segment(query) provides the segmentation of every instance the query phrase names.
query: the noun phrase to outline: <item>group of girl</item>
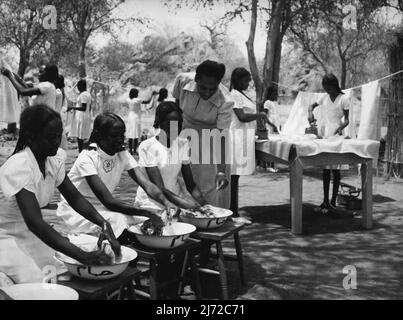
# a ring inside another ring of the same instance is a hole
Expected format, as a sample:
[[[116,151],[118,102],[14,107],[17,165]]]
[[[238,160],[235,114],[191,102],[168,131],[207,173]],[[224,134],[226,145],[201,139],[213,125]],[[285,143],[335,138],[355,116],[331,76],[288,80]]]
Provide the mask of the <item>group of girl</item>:
[[[49,64],[50,65],[44,65],[39,68],[39,74],[38,78],[39,82],[35,85],[26,82],[16,74],[4,68],[0,71],[8,78],[22,98],[31,97],[29,105],[34,105],[43,104],[48,106],[57,112],[61,113],[64,126],[66,125],[66,113],[73,110],[73,120],[69,136],[77,139],[79,152],[83,150],[84,140],[88,139],[91,132],[91,119],[90,115],[91,107],[91,96],[87,89],[87,85],[85,80],[78,81],[77,86],[79,93],[76,106],[67,107],[67,100],[64,89],[65,85],[64,77],[59,74],[58,66]],[[67,151],[67,134],[64,130],[62,137],[61,148]]]
[[[65,152],[59,148],[63,134],[63,126],[60,114],[44,102],[50,103],[51,95],[43,84],[29,90],[12,81],[21,93],[28,95],[44,96],[45,101],[41,101],[23,111],[20,120],[20,135],[14,152],[0,169],[0,185],[2,201],[0,208],[0,273],[4,273],[16,283],[43,281],[43,268],[50,265],[56,266],[60,272],[65,271],[53,258],[55,250],[61,252],[85,264],[107,264],[110,258],[100,251],[84,252],[50,226],[43,218],[41,210],[49,204],[57,187],[62,195],[57,212],[72,233],[85,233],[98,236],[109,241],[115,253],[119,254],[120,245],[133,242],[133,235],[127,229],[142,217],[152,219],[157,226],[163,224],[165,217],[160,213],[165,212],[167,216],[178,214],[180,208],[196,208],[209,203],[195,181],[190,164],[189,142],[179,136],[183,122],[183,114],[177,103],[166,101],[160,103],[155,112],[155,136],[142,142],[138,149],[139,159],[138,163],[124,147],[125,134],[131,130],[120,117],[112,113],[104,113],[97,115],[87,145],[80,141],[82,150],[68,174],[65,169]],[[233,71],[231,79],[231,95],[234,102],[231,130],[253,128],[256,121],[263,120],[275,129],[265,113],[256,113],[255,103],[245,93],[251,80],[250,73],[241,67]],[[325,99],[312,106],[310,110],[320,105],[328,111],[329,125],[338,121],[333,134],[339,134],[348,123],[348,106],[334,77],[326,77],[324,81],[324,88],[329,95]],[[139,185],[134,203],[128,204],[114,197],[113,193],[120,181],[123,171],[127,171],[132,180]],[[255,168],[254,150],[250,154],[253,159],[238,165],[237,161],[232,167],[231,185],[233,189],[231,203],[233,209],[237,209],[239,176],[252,174]],[[90,104],[84,81],[78,84],[80,95],[76,111],[87,111]],[[135,113],[142,101],[137,99],[138,92],[132,90],[130,95]],[[233,139],[242,143],[244,150],[255,146],[235,134]],[[174,122],[178,124],[179,134],[171,137],[171,126]],[[325,184],[325,199],[323,207],[333,205],[334,199],[329,201]],[[326,184],[331,177],[328,169],[324,175]],[[41,82],[49,82],[49,77],[40,77]],[[337,167],[332,169],[337,183]],[[2,70],[11,80],[15,77]]]
[[[42,281],[43,276],[42,270],[48,265],[54,266],[61,272],[65,270],[53,258],[55,250],[64,253],[85,264],[100,264],[109,262],[108,257],[100,251],[85,252],[74,245],[50,226],[43,218],[41,210],[49,204],[56,188],[60,191],[62,197],[56,213],[66,224],[71,233],[84,233],[100,236],[110,241],[114,252],[119,253],[120,245],[133,242],[133,235],[128,230],[129,226],[136,223],[136,217],[141,216],[151,218],[157,226],[163,224],[161,213],[164,208],[168,215],[178,214],[178,208],[196,208],[207,203],[194,181],[189,164],[188,147],[187,141],[177,137],[169,137],[176,141],[179,149],[178,159],[172,159],[170,139],[160,141],[158,136],[145,141],[139,147],[139,163],[124,149],[125,123],[120,117],[112,113],[103,113],[96,117],[90,139],[67,175],[65,169],[65,152],[59,148],[63,131],[60,114],[42,103],[23,110],[20,120],[20,135],[14,152],[0,169],[0,185],[2,198],[2,205],[0,211],[0,272],[4,273],[16,283]],[[181,112],[174,102],[163,102],[157,107],[154,127],[169,133],[171,121],[182,122]],[[127,171],[130,177],[140,186],[136,196],[135,205],[122,202],[112,195],[121,177],[123,171]],[[179,171],[183,176],[184,185],[178,181]]]

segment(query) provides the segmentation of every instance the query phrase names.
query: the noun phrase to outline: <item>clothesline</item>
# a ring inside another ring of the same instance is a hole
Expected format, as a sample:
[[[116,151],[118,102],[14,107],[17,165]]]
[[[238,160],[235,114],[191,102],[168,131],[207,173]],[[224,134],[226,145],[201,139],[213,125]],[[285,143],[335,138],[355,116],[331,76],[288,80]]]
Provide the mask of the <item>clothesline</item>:
[[[401,73],[403,73],[403,70],[401,70],[394,73],[381,78],[376,80],[371,81],[365,84],[364,84],[354,87],[346,89],[347,90],[352,90],[360,88],[364,86],[369,83],[377,81],[382,81],[386,79],[390,78]],[[295,91],[295,89],[289,86],[284,85],[276,82],[272,81],[272,83],[280,87],[286,88],[291,90],[294,91]]]

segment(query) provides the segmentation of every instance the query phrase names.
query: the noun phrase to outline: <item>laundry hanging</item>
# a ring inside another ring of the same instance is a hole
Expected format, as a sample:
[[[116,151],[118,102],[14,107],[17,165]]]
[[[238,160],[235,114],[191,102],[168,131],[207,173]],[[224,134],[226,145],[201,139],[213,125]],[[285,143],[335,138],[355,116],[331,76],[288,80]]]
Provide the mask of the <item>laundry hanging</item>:
[[[362,86],[361,101],[361,111],[360,124],[358,132],[358,140],[380,140],[380,127],[379,106],[379,102],[381,91],[379,81],[375,81]]]
[[[20,112],[21,114],[21,106],[19,102],[17,92],[12,84],[8,78],[0,74],[0,122],[11,123],[15,123],[19,122]],[[0,69],[4,67],[11,70],[8,64],[0,57]]]

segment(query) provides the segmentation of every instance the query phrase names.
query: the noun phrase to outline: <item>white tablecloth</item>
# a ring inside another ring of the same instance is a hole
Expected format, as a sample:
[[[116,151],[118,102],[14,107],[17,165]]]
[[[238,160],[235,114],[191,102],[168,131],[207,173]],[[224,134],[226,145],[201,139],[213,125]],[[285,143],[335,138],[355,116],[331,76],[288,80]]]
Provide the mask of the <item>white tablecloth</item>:
[[[256,150],[262,151],[284,160],[287,161],[289,160],[290,151],[293,145],[295,146],[297,155],[299,157],[313,156],[322,153],[338,153],[336,154],[352,153],[364,158],[374,159],[375,164],[378,158],[380,144],[378,141],[370,140],[345,139],[344,137],[339,137],[335,136],[328,139],[314,139],[312,135],[296,136],[271,135],[269,141],[261,143],[257,142],[256,145]]]

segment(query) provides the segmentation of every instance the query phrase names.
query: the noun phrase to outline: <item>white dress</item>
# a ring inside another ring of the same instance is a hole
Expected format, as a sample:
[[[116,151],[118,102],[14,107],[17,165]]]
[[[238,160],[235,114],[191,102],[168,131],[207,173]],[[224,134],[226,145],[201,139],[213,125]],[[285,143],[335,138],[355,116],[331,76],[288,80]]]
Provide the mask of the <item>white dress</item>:
[[[59,273],[66,271],[63,265],[54,259],[55,251],[43,242],[28,229],[17,203],[15,195],[23,189],[34,193],[40,207],[47,206],[53,197],[55,189],[62,183],[65,177],[65,152],[60,148],[56,156],[47,158],[45,165],[46,178],[44,179],[36,160],[30,148],[26,146],[25,150],[10,157],[0,169],[0,197],[1,201],[0,210],[0,271],[12,278],[15,283],[40,282],[44,279],[43,268],[47,266],[55,266]]]
[[[135,223],[135,219],[120,213],[110,211],[106,208],[102,204],[90,188],[86,180],[86,176],[98,175],[109,191],[113,193],[119,183],[123,171],[127,171],[135,168],[138,166],[136,161],[127,151],[123,151],[111,156],[106,153],[95,144],[90,144],[96,150],[83,150],[78,157],[68,175],[73,184],[78,190],[98,211],[103,217],[109,221],[116,236],[119,237],[124,230],[130,225]],[[71,208],[62,195],[57,211],[57,215],[62,218],[71,229],[72,233],[78,233],[97,234],[99,230],[98,226],[87,220]]]
[[[89,138],[91,133],[91,118],[90,114],[91,98],[90,92],[85,91],[79,94],[77,99],[77,103],[76,107],[81,107],[84,102],[86,105],[86,110],[84,111],[74,110],[74,114],[73,119],[71,126],[71,130],[69,134],[70,137],[75,137],[84,140]]]
[[[190,164],[189,149],[189,144],[187,139],[179,138],[172,142],[171,148],[168,148],[161,144],[155,136],[146,140],[141,143],[138,150],[139,154],[139,166],[146,168],[149,167],[158,167],[164,184],[165,188],[178,195],[184,197],[188,196],[187,191],[178,178],[181,173],[182,164]],[[136,194],[135,206],[145,209],[152,210],[161,210],[165,208],[159,203],[150,198],[144,190],[140,187],[139,187]]]
[[[256,121],[248,122],[241,122],[236,115],[234,111],[230,128],[231,138],[231,148],[232,160],[231,175],[250,175],[254,173],[256,167],[255,160],[255,143]],[[256,105],[250,100],[237,90],[231,90],[231,97],[234,102],[234,109],[242,109],[246,113],[256,113]]]
[[[36,85],[36,86],[41,92],[41,94],[32,97],[32,101],[31,104],[34,105],[40,104],[44,104],[53,109],[56,110],[56,89],[53,83],[47,82],[41,82]]]
[[[21,111],[21,106],[18,100],[18,96],[17,92],[12,84],[8,78],[0,74],[0,122],[15,123],[19,122],[19,119]],[[10,69],[0,56],[0,68],[3,67]]]
[[[344,111],[350,109],[350,100],[348,96],[344,94],[340,94],[333,103],[328,94],[321,98],[318,102],[320,110],[319,109],[320,114],[318,126],[318,132],[321,137],[327,138],[335,136],[335,131],[342,125],[344,116]]]
[[[318,101],[319,116],[318,127],[318,134],[324,138],[328,139],[332,137],[336,137],[335,132],[338,128],[342,125],[344,116],[344,111],[350,109],[350,99],[347,95],[343,94],[339,94],[335,101],[331,101],[330,96],[327,94]],[[325,167],[326,169],[343,170],[348,170],[350,166],[346,165],[330,165]]]
[[[141,117],[141,106],[142,100],[138,98],[133,98],[135,99],[128,99],[129,110],[127,118],[126,131],[126,137],[129,139],[137,139],[141,137],[141,123],[140,125]]]

